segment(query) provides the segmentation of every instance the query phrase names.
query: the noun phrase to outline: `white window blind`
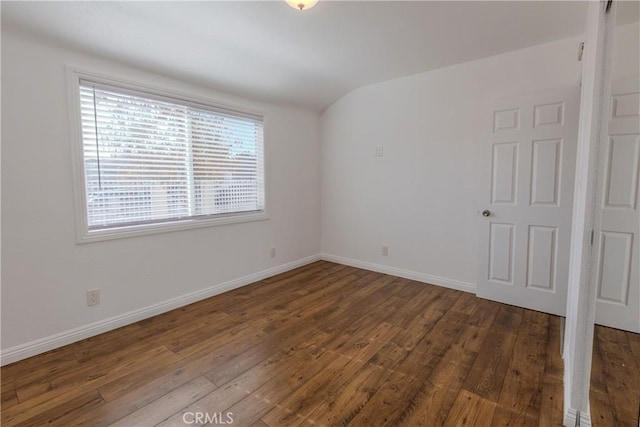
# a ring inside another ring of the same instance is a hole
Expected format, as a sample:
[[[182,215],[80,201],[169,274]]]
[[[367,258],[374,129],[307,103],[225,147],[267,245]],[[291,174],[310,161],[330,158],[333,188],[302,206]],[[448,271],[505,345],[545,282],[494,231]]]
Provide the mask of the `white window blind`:
[[[260,211],[264,210],[264,184],[263,127],[262,118],[246,114],[231,112],[193,103],[80,80],[80,102],[87,220],[89,231],[128,226]]]

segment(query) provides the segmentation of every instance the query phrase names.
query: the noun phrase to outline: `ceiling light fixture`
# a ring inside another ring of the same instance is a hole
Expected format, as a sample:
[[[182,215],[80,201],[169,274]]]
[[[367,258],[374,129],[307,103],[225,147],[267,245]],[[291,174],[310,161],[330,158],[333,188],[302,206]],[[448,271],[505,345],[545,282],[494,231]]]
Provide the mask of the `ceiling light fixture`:
[[[306,10],[311,8],[315,6],[318,1],[319,0],[286,0],[287,4],[296,9],[302,10]]]

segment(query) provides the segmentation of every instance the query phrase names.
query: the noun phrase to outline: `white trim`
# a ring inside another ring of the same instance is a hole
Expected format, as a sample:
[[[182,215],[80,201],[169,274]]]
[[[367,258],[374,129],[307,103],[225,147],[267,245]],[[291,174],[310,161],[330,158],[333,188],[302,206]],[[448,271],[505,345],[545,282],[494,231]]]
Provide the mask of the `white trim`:
[[[307,257],[274,267],[236,279],[225,282],[149,306],[76,328],[0,351],[0,365],[2,366],[84,339],[130,324],[208,298],[264,279],[320,260],[320,255],[312,255]]]
[[[319,257],[323,260],[337,263],[367,270],[391,275],[421,282],[458,290],[475,294],[476,292],[476,285],[471,283],[413,271],[364,261],[352,259],[326,253],[322,253]]]
[[[588,412],[580,412],[580,421],[578,425],[577,418],[578,411],[573,408],[568,408],[564,416],[563,422],[563,426],[568,427],[573,427],[577,426],[584,427],[591,427],[592,425],[590,415]]]
[[[588,4],[585,32],[585,46],[582,71],[582,86],[580,104],[580,112],[571,238],[564,348],[564,415],[565,424],[576,416],[571,411],[580,411],[580,421],[590,418],[589,396],[595,319],[597,264],[594,260],[594,249],[598,243],[591,244],[591,230],[598,228],[600,211],[597,207],[598,199],[598,177],[601,173],[603,160],[599,155],[603,140],[608,139],[607,132],[610,93],[616,2],[612,2],[610,13],[605,12],[606,1],[593,1]]]
[[[170,89],[164,86],[150,84],[145,81],[133,79],[115,74],[107,73],[92,69],[70,65],[65,65],[66,73],[71,73],[74,78],[89,80],[113,86],[113,85],[136,91],[149,92],[156,95],[178,99],[183,99],[198,104],[207,105],[231,112],[237,112],[243,114],[247,114],[258,117],[264,117],[266,112],[261,108],[257,108],[254,103],[247,103],[232,101],[219,101],[196,92]]]
[[[124,326],[152,317],[189,304],[280,274],[320,260],[324,260],[367,270],[396,276],[466,292],[475,293],[476,286],[470,283],[383,265],[323,253],[306,257],[236,279],[225,282],[149,306],[86,325],[0,351],[0,367],[39,354]]]
[[[192,218],[184,220],[179,220],[128,226],[119,226],[102,230],[96,230],[88,231],[85,235],[77,234],[76,243],[86,243],[132,237],[152,234],[165,233],[184,230],[256,221],[268,220],[269,216],[263,211],[257,212],[228,214],[224,214],[211,218],[202,219]]]
[[[254,106],[236,102],[222,103],[215,99],[191,92],[179,91],[93,70],[86,69],[66,64],[67,101],[69,116],[68,120],[70,133],[75,213],[76,243],[84,243],[191,229],[254,221],[269,220],[269,203],[267,150],[268,144],[268,116],[267,112]],[[228,112],[260,117],[263,125],[263,141],[262,148],[263,154],[264,209],[258,212],[226,214],[204,219],[190,218],[183,221],[178,220],[130,226],[115,227],[102,230],[89,230],[86,208],[85,179],[83,155],[83,145],[81,129],[79,91],[81,79],[129,90],[146,93],[151,95],[179,100],[200,106],[206,106]]]

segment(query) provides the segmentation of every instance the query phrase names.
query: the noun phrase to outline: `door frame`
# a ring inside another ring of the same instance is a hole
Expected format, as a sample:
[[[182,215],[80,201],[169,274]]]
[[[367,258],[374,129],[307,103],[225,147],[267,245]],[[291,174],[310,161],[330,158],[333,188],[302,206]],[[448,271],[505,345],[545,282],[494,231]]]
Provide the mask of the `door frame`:
[[[607,137],[608,113],[611,85],[611,76],[616,3],[609,1],[597,1],[588,3],[582,73],[582,83],[573,213],[571,237],[567,308],[563,354],[564,360],[564,410],[563,425],[572,427],[576,425],[591,426],[589,398],[595,316],[597,280],[597,243],[590,238],[600,222],[600,212],[597,204],[599,196],[598,188],[604,160],[600,154]]]

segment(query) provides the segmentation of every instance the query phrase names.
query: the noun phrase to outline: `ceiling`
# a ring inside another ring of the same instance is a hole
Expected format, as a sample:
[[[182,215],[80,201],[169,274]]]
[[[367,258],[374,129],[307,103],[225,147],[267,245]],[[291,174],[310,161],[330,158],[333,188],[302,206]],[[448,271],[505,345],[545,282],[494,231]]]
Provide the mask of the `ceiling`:
[[[157,73],[169,75],[218,90],[262,101],[291,104],[321,111],[346,93],[361,86],[447,66],[576,35],[583,33],[586,11],[585,2],[537,2],[379,1],[322,1],[313,9],[302,12],[293,9],[282,1],[161,2],[2,2],[2,28],[13,27],[33,32],[52,40]]]

